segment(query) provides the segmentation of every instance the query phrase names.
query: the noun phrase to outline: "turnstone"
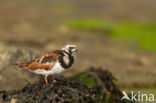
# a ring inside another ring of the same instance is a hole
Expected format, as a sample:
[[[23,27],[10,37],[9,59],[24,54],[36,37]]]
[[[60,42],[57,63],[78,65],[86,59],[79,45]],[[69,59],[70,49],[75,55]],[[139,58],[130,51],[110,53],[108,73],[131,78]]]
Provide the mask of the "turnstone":
[[[44,79],[46,84],[48,84],[48,77],[51,81],[56,82],[56,80],[50,76],[52,75],[56,75],[61,73],[65,71],[69,68],[71,67],[74,62],[74,56],[78,51],[76,47],[76,45],[65,45],[64,47],[59,50],[55,50],[51,52],[44,53],[40,55],[36,58],[33,60],[29,62],[22,63],[18,63],[16,64],[18,68],[24,68],[34,73],[43,75],[45,76]]]

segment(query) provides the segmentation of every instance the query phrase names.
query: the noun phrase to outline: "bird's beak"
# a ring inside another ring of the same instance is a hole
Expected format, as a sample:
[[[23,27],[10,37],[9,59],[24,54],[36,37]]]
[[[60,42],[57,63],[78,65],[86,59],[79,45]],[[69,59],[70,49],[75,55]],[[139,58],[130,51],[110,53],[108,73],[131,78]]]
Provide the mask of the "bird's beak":
[[[81,51],[77,49],[76,52],[76,54],[81,54],[82,52]]]

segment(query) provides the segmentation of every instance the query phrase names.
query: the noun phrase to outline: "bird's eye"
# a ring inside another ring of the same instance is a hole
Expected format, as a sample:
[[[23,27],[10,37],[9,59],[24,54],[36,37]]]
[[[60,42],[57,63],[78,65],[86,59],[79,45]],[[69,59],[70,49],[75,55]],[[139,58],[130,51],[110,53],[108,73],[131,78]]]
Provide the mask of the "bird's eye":
[[[73,49],[73,47],[70,47],[68,48]]]

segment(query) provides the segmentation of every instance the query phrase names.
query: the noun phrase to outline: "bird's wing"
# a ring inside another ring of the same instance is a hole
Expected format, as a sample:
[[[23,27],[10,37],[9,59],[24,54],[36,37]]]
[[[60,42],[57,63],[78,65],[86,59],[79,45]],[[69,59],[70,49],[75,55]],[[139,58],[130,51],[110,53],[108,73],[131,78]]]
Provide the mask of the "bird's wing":
[[[17,67],[21,68],[25,68],[31,70],[42,69],[46,69],[46,70],[50,69],[54,66],[56,61],[60,55],[60,54],[55,53],[51,52],[52,53],[45,53],[39,56],[32,61],[30,62],[20,63],[16,64],[17,66]]]

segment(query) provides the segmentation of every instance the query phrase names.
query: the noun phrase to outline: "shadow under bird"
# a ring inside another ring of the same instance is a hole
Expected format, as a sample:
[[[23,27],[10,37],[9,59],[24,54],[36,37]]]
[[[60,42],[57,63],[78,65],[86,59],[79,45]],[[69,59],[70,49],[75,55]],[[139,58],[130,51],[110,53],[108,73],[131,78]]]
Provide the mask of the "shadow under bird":
[[[48,84],[48,77],[52,82],[56,82],[56,80],[51,76],[59,74],[66,71],[67,69],[71,67],[74,62],[74,56],[77,52],[78,54],[78,50],[76,46],[77,45],[65,45],[64,47],[59,50],[55,50],[51,52],[44,53],[35,58],[33,58],[35,59],[29,62],[21,63],[14,64],[19,68],[23,68],[28,70],[34,73],[46,76],[44,78],[46,84]]]

